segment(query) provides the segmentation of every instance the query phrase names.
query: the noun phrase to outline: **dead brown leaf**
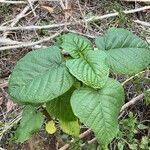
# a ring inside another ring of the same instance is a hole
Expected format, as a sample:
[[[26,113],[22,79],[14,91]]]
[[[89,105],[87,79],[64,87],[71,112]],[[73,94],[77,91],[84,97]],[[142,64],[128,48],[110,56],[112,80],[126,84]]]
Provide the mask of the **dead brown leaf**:
[[[8,99],[8,100],[6,104],[7,112],[9,112],[13,109],[16,104],[14,104],[14,102]]]
[[[48,6],[40,6],[45,9],[50,13],[53,13],[54,9],[52,7]]]

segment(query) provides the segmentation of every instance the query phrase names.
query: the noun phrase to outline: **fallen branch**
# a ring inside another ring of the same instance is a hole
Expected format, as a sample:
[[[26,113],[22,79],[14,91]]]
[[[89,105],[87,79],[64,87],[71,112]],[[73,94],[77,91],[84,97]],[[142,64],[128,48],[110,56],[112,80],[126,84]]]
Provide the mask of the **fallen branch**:
[[[28,2],[24,1],[14,1],[4,0],[0,0],[0,3],[11,4],[26,4]]]
[[[29,26],[24,26],[12,27],[4,26],[0,26],[0,31],[4,31],[17,30],[15,31],[20,30],[36,30],[43,29],[56,28],[61,27],[67,25],[67,26],[72,25],[80,24],[82,23],[95,21],[104,19],[117,16],[120,14],[117,11],[116,13],[112,13],[101,16],[94,16],[90,17],[90,18],[75,22],[71,22],[58,24],[53,24],[41,26],[33,26],[35,25]],[[150,9],[150,6],[146,6],[144,7],[138,8],[130,10],[128,10],[122,11],[126,14],[136,13],[137,12],[146,10]]]
[[[36,16],[36,15],[35,11],[33,7],[33,1],[29,0],[27,0],[33,13],[35,18]]]
[[[134,20],[134,22],[140,24],[144,26],[150,27],[150,23],[148,22],[146,22],[138,20]]]
[[[131,106],[132,105],[133,105],[144,98],[144,93],[141,94],[136,97],[132,99],[128,102],[122,106],[121,111],[121,112],[125,110]]]
[[[17,16],[13,19],[11,25],[10,23],[10,27],[14,27],[19,21],[20,19],[24,17],[25,13],[30,9],[30,7],[28,4]],[[8,37],[9,31],[6,32],[5,30],[3,34],[6,39],[7,35]],[[31,1],[34,3],[35,1],[36,0]]]
[[[0,46],[3,45],[14,45],[18,44],[18,45],[22,43],[22,42],[15,41],[8,38],[3,37],[5,38],[1,37],[0,37]]]
[[[150,2],[150,0],[124,0],[122,1],[133,2]]]
[[[14,120],[10,122],[3,130],[0,134],[0,141],[2,137],[5,132],[6,132],[14,126],[14,124],[16,124],[20,121],[22,117],[22,113],[20,114],[14,119],[12,119]]]
[[[0,88],[4,88],[8,86],[8,82],[7,81],[5,82],[0,84]]]
[[[0,47],[0,51],[2,51],[10,49],[14,49],[26,47],[31,47],[42,43],[50,40],[60,35],[62,31],[60,31],[56,33],[49,37],[47,37],[35,42],[32,42],[22,43],[18,45],[6,46]]]
[[[24,14],[30,9],[30,6],[27,5],[14,19],[12,23],[9,25],[12,27],[16,25],[19,21],[22,17],[23,19]]]

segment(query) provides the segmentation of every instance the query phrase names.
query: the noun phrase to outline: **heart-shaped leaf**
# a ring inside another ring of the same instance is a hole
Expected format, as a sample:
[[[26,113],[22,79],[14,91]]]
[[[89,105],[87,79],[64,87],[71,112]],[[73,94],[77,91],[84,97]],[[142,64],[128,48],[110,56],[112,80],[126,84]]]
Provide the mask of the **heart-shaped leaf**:
[[[61,47],[67,52],[74,58],[78,58],[82,55],[86,54],[87,51],[93,50],[92,43],[86,38],[85,37],[70,33],[63,35],[62,38],[62,42]]]
[[[98,37],[96,40],[96,46],[97,46],[99,50],[104,50],[108,56],[107,58],[109,66],[115,73],[131,75],[139,72],[147,67],[150,63],[150,51],[147,43],[143,40],[139,38],[139,37],[124,29],[118,28],[110,28],[102,37]]]
[[[109,69],[106,64],[106,56],[105,52],[96,50],[98,51],[89,51],[82,57],[75,59],[70,59],[66,61],[66,64],[71,74],[77,78],[77,79],[81,81],[87,85],[92,87],[95,88],[99,88],[103,87],[106,82],[108,78],[109,73]]]
[[[123,103],[124,97],[124,93],[122,85],[118,82],[114,80],[111,79],[110,78],[102,89],[97,90],[90,88],[81,88],[76,90],[73,94],[71,98],[71,105],[74,113],[80,120],[83,123],[93,130],[95,134],[98,141],[99,142],[104,146],[111,142],[112,139],[117,135],[118,129],[118,120],[117,118],[120,110]]]
[[[45,49],[37,50],[36,50],[29,53],[18,62],[9,80],[9,92],[14,101],[22,103],[36,103],[34,104],[43,103],[49,101],[61,95],[70,89],[74,81],[74,79],[70,74],[64,62],[63,62],[60,49],[57,47],[53,46]]]

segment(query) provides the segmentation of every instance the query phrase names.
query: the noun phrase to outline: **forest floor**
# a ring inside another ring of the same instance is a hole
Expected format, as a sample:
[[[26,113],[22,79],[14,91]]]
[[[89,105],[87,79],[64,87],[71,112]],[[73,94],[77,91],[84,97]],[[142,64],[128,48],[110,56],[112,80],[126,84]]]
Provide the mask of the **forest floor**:
[[[93,41],[96,36],[101,35],[110,27],[119,27],[127,29],[145,40],[150,44],[150,1],[143,0],[136,2],[134,0],[130,2],[126,0],[46,0],[26,0],[10,1],[0,0],[0,150],[56,150],[68,142],[70,142],[70,137],[63,133],[61,131],[53,135],[48,135],[43,127],[39,133],[35,135],[29,140],[22,144],[15,144],[12,142],[12,138],[19,122],[21,118],[22,107],[12,102],[8,94],[8,79],[17,61],[32,49],[46,47],[55,42],[57,37],[62,34],[68,32],[76,33],[85,36]],[[135,98],[137,98],[134,104],[129,105],[121,115],[120,120],[120,129],[127,132],[120,135],[110,144],[110,150],[133,150],[150,150],[150,108],[148,104],[150,100],[150,96],[146,93],[147,89],[150,89],[150,69],[148,68],[136,76],[130,78],[129,76],[119,76],[112,73],[112,77],[122,82],[128,79],[130,80],[124,85],[126,96],[126,103]],[[81,143],[85,143],[82,147],[83,150],[96,150],[98,147],[97,141],[87,143],[94,137],[93,134],[90,134],[81,141]],[[79,142],[74,142],[70,149],[73,150],[80,150],[78,146]],[[87,129],[85,126],[81,126],[81,133]]]

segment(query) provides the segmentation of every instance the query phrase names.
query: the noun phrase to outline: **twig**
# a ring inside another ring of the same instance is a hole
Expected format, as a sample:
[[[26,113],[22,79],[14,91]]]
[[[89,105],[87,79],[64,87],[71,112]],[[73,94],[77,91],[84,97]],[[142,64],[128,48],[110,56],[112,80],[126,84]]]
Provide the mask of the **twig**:
[[[4,26],[0,26],[0,31],[13,30],[34,30],[43,29],[56,28],[61,27],[67,25],[73,25],[80,24],[86,22],[90,22],[100,20],[107,18],[114,17],[120,14],[117,11],[116,13],[112,13],[101,16],[96,16],[90,17],[90,18],[75,22],[70,22],[58,24],[53,24],[41,26],[33,26],[35,25],[29,26],[24,26],[12,27]],[[144,7],[143,7],[135,9],[124,11],[125,14],[128,14],[137,12],[150,9],[150,6],[146,6]]]
[[[77,31],[71,30],[66,29],[68,30],[66,31],[77,34],[88,37],[88,38],[95,39],[96,36],[94,36],[87,34],[82,33]]]
[[[91,129],[88,129],[88,130],[80,134],[79,138],[81,139],[85,137],[91,133]],[[64,146],[59,149],[60,150],[64,150],[68,149],[70,145],[69,144],[65,144]]]
[[[66,144],[62,147],[58,149],[60,150],[64,150],[68,149],[70,145],[68,144]]]
[[[96,20],[100,20],[106,18],[117,16],[120,14],[117,12],[116,13],[112,13],[101,16],[94,16],[88,19],[85,20],[89,22]],[[150,9],[150,6],[145,6],[143,7],[130,10],[127,10],[123,11],[125,14],[129,14],[138,12]]]
[[[133,105],[144,98],[144,93],[141,94],[136,97],[132,99],[128,102],[122,106],[121,111],[121,112],[125,110],[132,105]]]
[[[124,0],[122,1],[133,2],[150,2],[150,0]]]
[[[18,123],[20,121],[22,117],[22,113],[20,114],[11,122],[6,126],[0,134],[0,140],[3,134],[14,126],[14,124]]]
[[[33,2],[30,1],[32,0],[27,0],[33,13],[35,18],[36,16],[36,14],[32,4]]]
[[[20,19],[24,17],[25,13],[30,9],[30,6],[27,5],[15,18],[14,20],[13,18],[13,21],[10,25],[10,27],[14,27],[19,21]],[[8,30],[6,33],[5,30],[3,34],[5,38],[6,36],[7,38],[8,33],[9,34]],[[36,0],[31,1],[34,3],[35,1]]]
[[[92,144],[96,142],[97,141],[96,138],[94,138],[90,140],[87,142],[87,144]],[[84,142],[81,146],[81,147],[85,146],[86,142],[85,144]]]
[[[26,4],[28,2],[22,1],[16,1],[12,0],[14,1],[4,0],[0,0],[0,3],[13,4]]]
[[[18,45],[6,46],[0,47],[0,51],[2,51],[10,49],[14,49],[26,47],[31,47],[35,45],[37,45],[50,40],[60,35],[62,31],[61,31],[57,32],[57,33],[52,35],[52,36],[44,38],[38,41],[34,42],[32,42],[22,43]]]
[[[88,144],[91,144],[95,142],[96,140],[96,138],[91,139],[89,142],[88,140]]]
[[[0,88],[4,88],[8,86],[8,82],[5,82],[0,84]]]
[[[5,149],[4,149],[1,147],[0,146],[0,150],[7,150]]]
[[[147,71],[145,70],[143,71],[142,71],[130,77],[121,84],[124,85],[135,77],[140,75],[141,74],[142,74]]]
[[[88,129],[88,130],[80,134],[79,138],[81,139],[85,137],[91,133],[91,129]]]
[[[55,28],[65,26],[65,23],[60,23],[62,24],[53,24],[41,26],[33,26],[35,25],[28,26],[22,26],[14,27],[10,27],[6,26],[8,27],[4,26],[0,26],[0,31],[4,31],[9,30],[7,31],[12,30],[17,30],[15,31],[20,30],[37,30],[44,29]],[[69,25],[74,24],[72,23],[69,22],[69,23],[66,24]]]
[[[150,27],[150,23],[138,20],[134,20],[134,22],[140,24],[144,26]]]
[[[10,25],[11,27],[15,26],[24,15],[30,8],[30,6],[27,6],[18,14]]]
[[[65,6],[62,0],[59,0],[61,6],[63,10],[65,10]]]
[[[3,45],[10,45],[21,44],[22,42],[15,41],[8,38],[6,38],[0,37],[0,46]]]

